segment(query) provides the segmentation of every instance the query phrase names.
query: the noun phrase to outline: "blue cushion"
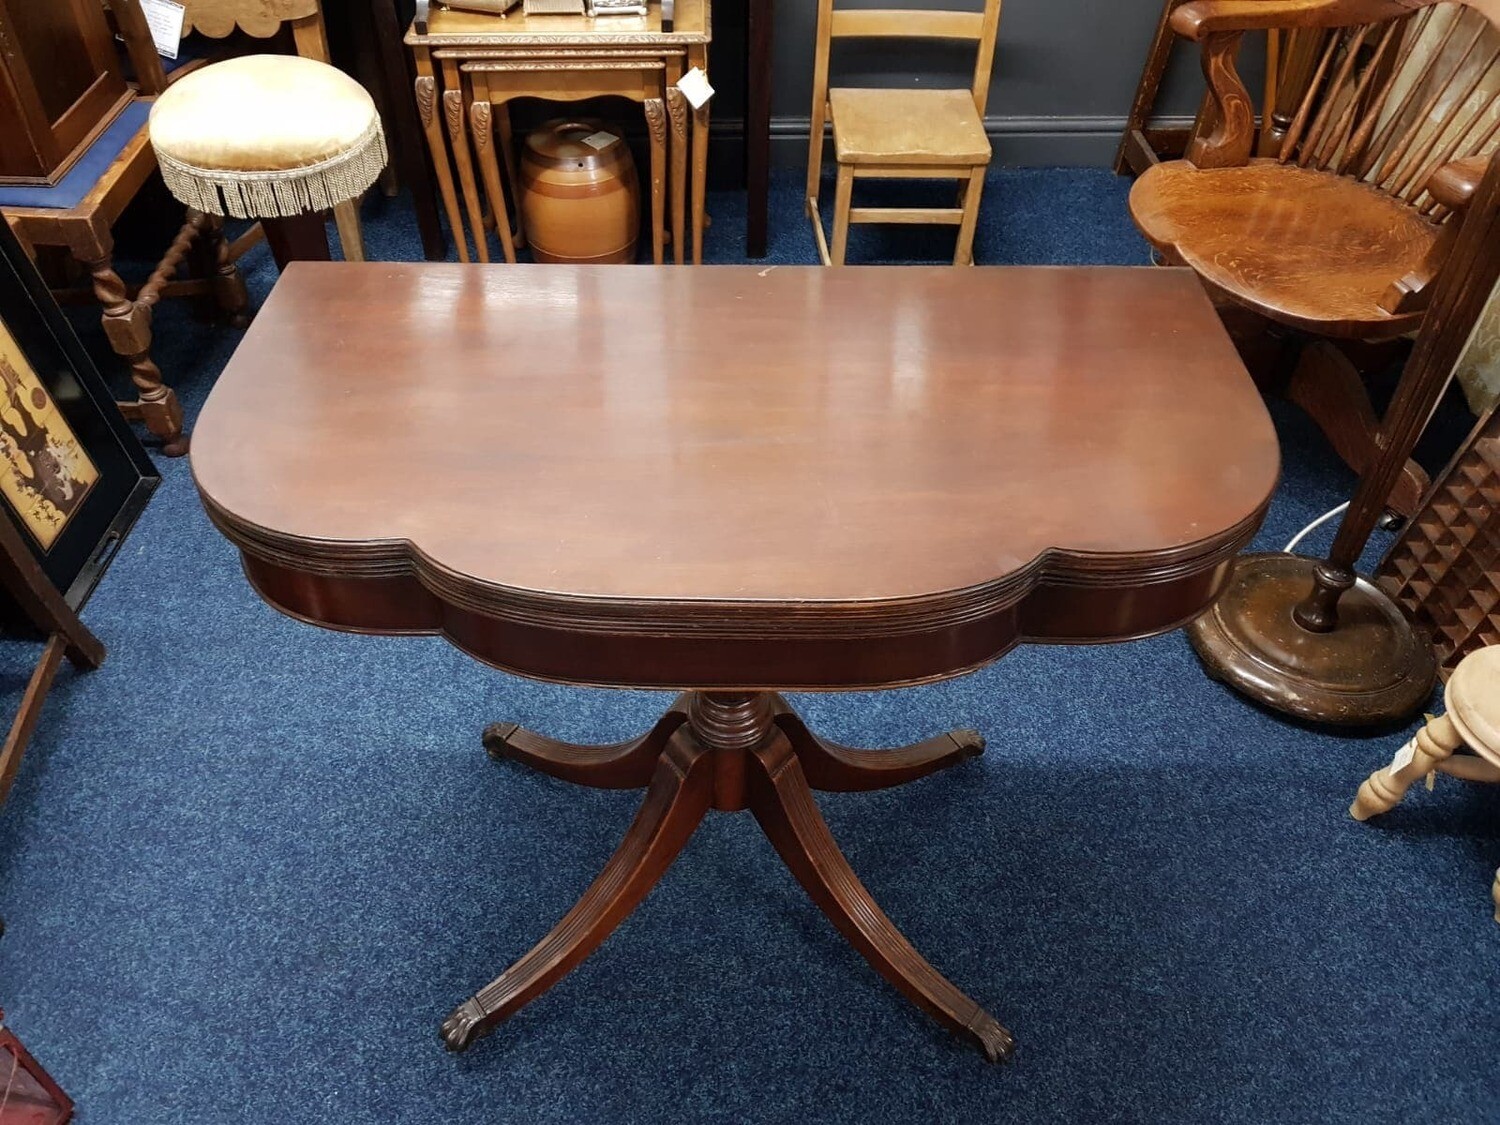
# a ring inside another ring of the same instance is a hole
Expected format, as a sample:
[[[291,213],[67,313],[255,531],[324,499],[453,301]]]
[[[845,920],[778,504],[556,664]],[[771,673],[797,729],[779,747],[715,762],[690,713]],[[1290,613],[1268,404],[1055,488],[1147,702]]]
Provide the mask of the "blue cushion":
[[[0,206],[50,208],[65,209],[75,207],[92,189],[105,171],[135,136],[146,127],[152,102],[137,99],[128,106],[92,144],[63,178],[54,186],[0,185]]]

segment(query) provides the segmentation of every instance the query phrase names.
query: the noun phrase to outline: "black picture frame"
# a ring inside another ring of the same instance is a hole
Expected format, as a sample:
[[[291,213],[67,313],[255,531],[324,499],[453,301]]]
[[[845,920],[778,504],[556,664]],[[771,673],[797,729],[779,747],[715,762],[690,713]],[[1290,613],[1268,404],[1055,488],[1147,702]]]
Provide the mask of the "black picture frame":
[[[45,545],[8,493],[0,488],[0,515],[16,527],[41,569],[75,612],[82,608],[161,479],[140,441],[131,432],[103,379],[7,223],[0,221],[0,321],[31,373],[41,385],[76,442],[97,474]],[[17,407],[25,402],[41,405],[34,387],[14,400],[15,387],[3,377],[9,362],[0,354],[0,414],[17,419]],[[0,416],[0,474],[9,474],[13,484],[20,474],[9,454],[10,432]]]

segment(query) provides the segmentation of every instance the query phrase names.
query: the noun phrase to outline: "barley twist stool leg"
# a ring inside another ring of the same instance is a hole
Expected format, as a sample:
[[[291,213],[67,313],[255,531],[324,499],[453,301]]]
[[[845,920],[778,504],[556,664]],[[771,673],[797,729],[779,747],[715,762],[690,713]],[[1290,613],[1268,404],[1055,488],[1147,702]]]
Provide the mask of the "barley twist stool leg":
[[[1414,782],[1432,772],[1464,744],[1462,738],[1446,714],[1429,721],[1415,738],[1400,749],[1390,765],[1371,774],[1361,786],[1350,808],[1350,815],[1363,822],[1373,815],[1387,812],[1397,805]]]

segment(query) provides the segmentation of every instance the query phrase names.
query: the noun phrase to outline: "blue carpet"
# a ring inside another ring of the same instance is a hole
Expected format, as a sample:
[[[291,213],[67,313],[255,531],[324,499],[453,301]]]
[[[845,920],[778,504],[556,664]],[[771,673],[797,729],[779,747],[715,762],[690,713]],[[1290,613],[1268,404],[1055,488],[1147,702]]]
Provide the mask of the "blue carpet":
[[[798,699],[806,719],[835,740],[874,745],[972,725],[990,736],[985,757],[906,789],[820,799],[835,834],[872,892],[928,959],[1015,1030],[1021,1046],[1012,1065],[991,1068],[881,982],[805,898],[747,816],[712,816],[647,903],[574,975],[462,1058],[445,1054],[435,1032],[442,1016],[537,940],[578,896],[625,830],[639,796],[582,790],[488,760],[477,743],[484,723],[507,717],[577,741],[619,739],[656,719],[663,697],[538,685],[483,669],[437,640],[354,638],[300,625],[262,606],[198,506],[185,461],[159,460],[166,481],[84,614],[111,652],[96,674],[62,674],[0,823],[0,1001],[12,1026],[82,1105],[81,1123],[484,1122],[1479,1122],[1500,1120],[1500,927],[1491,920],[1488,884],[1500,857],[1498,794],[1444,778],[1377,824],[1356,825],[1345,810],[1358,784],[1404,736],[1342,736],[1300,727],[1255,709],[1202,676],[1181,634],[1110,648],[1025,648],[971,677],[915,690]],[[1123,206],[1127,184],[1101,171],[997,170],[987,191],[977,253],[980,262],[1145,262]],[[1287,471],[1260,543],[1274,546],[1350,493],[1353,481],[1298,412],[1276,405]],[[160,364],[194,413],[238,338],[166,307],[158,314]],[[859,231],[850,260],[951,257],[952,232]],[[812,241],[790,179],[772,197],[773,262],[812,261]],[[375,200],[366,211],[372,258],[416,258],[416,235],[403,204]],[[733,261],[742,248],[742,198],[712,197],[711,257]],[[5,645],[0,685],[13,708],[33,647]],[[245,262],[257,301],[273,279],[263,248]],[[86,316],[78,323],[113,378],[121,376]]]

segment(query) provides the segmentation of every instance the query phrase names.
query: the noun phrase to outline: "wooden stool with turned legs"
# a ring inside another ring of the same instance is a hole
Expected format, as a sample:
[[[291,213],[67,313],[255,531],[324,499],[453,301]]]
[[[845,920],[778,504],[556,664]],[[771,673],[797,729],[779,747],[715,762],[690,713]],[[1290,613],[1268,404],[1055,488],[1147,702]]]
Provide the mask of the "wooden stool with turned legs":
[[[332,62],[320,0],[179,0],[185,8],[183,34],[195,33],[212,39],[223,39],[238,31],[257,39],[271,39],[284,29],[288,30],[297,56],[328,64]],[[344,260],[364,261],[363,237],[359,219],[359,199],[339,201],[332,209]],[[278,253],[278,236],[268,231],[267,236],[274,253]],[[282,237],[279,244],[285,248],[286,240]],[[296,233],[306,236],[305,230]]]
[[[219,62],[192,72],[170,86],[157,100],[150,115],[150,138],[167,188],[176,198],[207,214],[260,220],[278,267],[297,259],[327,260],[326,216],[363,195],[388,162],[383,130],[372,98],[358,83],[327,63],[298,56],[250,55]],[[345,240],[346,251],[357,242],[351,236]]]
[[[1430,720],[1417,736],[1399,750],[1390,765],[1370,775],[1360,788],[1349,813],[1360,822],[1396,807],[1414,782],[1436,771],[1472,781],[1500,783],[1500,645],[1471,652],[1456,668],[1445,689],[1446,713]],[[1500,922],[1500,870],[1493,883],[1496,922]],[[1457,754],[1465,746],[1474,753]]]

